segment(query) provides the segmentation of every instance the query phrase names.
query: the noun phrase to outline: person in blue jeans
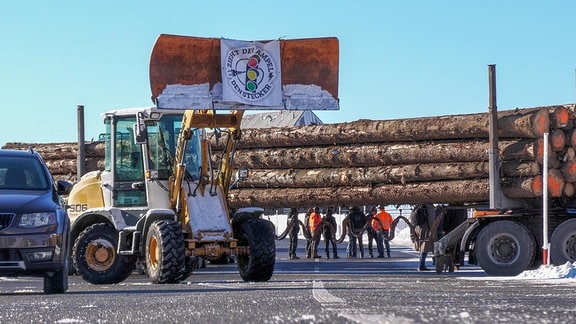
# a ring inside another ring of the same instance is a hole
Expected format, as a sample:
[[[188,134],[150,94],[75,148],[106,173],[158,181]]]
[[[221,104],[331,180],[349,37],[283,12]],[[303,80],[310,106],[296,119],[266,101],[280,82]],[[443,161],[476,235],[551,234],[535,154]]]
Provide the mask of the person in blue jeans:
[[[289,259],[298,259],[300,258],[296,255],[296,251],[298,243],[299,226],[298,217],[298,210],[292,207],[290,213],[288,214],[287,223],[288,226],[292,226],[288,233],[289,235]]]
[[[348,230],[348,243],[346,251],[346,258],[356,258],[358,249],[362,259],[364,256],[363,242],[362,235],[355,236],[353,232],[358,233],[364,227],[366,220],[366,216],[360,210],[358,206],[352,206],[346,220],[349,227]]]

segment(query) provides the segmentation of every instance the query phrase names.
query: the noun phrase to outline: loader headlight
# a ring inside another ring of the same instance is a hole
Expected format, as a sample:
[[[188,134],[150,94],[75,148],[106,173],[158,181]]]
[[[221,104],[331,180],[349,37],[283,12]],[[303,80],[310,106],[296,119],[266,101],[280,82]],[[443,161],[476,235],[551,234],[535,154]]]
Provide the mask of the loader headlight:
[[[33,213],[21,214],[19,222],[17,227],[26,228],[33,228],[46,226],[56,224],[56,212],[40,212],[38,213]]]

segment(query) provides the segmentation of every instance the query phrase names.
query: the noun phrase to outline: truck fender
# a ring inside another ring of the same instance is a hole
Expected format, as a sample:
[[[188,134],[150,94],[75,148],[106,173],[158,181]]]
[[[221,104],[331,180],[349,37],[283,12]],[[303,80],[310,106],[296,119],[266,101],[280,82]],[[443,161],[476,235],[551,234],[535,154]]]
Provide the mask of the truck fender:
[[[473,233],[474,237],[478,231],[480,226],[480,222],[476,219],[467,229],[464,234],[460,243],[460,248],[459,263],[460,265],[464,265],[465,252],[469,249],[466,248],[468,247],[471,240]]]

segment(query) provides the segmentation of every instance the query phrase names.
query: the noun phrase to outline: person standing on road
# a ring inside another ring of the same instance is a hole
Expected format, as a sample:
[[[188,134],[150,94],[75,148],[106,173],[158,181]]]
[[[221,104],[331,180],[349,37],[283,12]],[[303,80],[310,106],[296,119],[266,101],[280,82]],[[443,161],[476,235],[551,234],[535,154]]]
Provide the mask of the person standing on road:
[[[420,261],[417,270],[420,271],[429,271],[430,269],[426,267],[425,261],[428,253],[433,251],[433,242],[430,237],[432,234],[432,229],[435,219],[435,207],[431,204],[420,204],[415,206],[410,215],[410,222],[414,228],[414,235],[410,236],[415,246],[415,250],[420,251]]]
[[[310,232],[311,236],[311,240],[309,248],[307,252],[307,258],[322,258],[318,254],[318,246],[320,242],[321,236],[321,232],[320,223],[322,222],[322,218],[319,207],[314,207],[313,212],[309,215],[308,225]]]
[[[324,223],[323,228],[323,232],[325,247],[325,255],[327,259],[330,259],[329,246],[332,245],[333,253],[333,258],[338,259],[339,257],[337,253],[337,246],[335,238],[337,226],[336,218],[333,216],[333,212],[332,208],[328,208],[325,215],[323,219]]]
[[[306,258],[310,258],[311,257],[309,252],[311,248],[312,238],[312,233],[310,230],[309,223],[310,215],[314,212],[314,208],[309,208],[306,213],[305,218],[304,225],[306,229],[311,236],[309,237],[311,238],[306,238],[306,245],[305,249],[306,253]]]
[[[291,228],[289,231],[289,259],[298,259],[300,258],[296,255],[296,251],[298,243],[299,226],[298,215],[298,211],[296,208],[292,208],[287,218],[287,226],[290,226]]]
[[[372,227],[373,226],[368,226],[367,230],[368,246],[367,244],[368,248],[369,255],[372,259],[373,255],[373,243],[375,240],[377,244],[377,235],[375,231]],[[370,221],[371,222],[376,213],[377,212],[376,207],[372,207],[370,212],[366,215],[366,221]],[[379,254],[381,253],[378,246],[376,243],[377,247],[377,251]]]
[[[384,245],[385,245],[388,259],[391,257],[390,253],[389,234],[393,218],[390,214],[386,212],[383,205],[378,205],[376,209],[377,209],[376,218],[372,220],[372,228],[376,231],[377,239],[376,239],[379,251],[378,258],[384,258]]]
[[[362,239],[363,233],[359,235],[357,234],[363,229],[366,222],[366,216],[360,210],[358,206],[354,206],[350,208],[350,211],[347,217],[348,231],[348,243],[346,251],[346,258],[356,258],[358,248],[360,253],[361,258],[364,258],[363,241]]]

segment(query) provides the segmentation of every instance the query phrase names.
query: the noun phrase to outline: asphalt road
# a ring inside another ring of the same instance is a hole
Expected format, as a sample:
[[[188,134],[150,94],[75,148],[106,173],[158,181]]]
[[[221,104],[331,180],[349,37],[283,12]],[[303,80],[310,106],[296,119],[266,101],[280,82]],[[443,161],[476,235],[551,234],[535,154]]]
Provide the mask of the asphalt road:
[[[170,285],[151,285],[144,275],[134,275],[120,284],[95,286],[82,281],[78,276],[70,276],[70,291],[64,295],[42,295],[42,279],[30,278],[0,278],[0,323],[505,323],[572,323],[576,317],[576,281],[552,279],[542,280],[525,280],[489,277],[477,267],[466,266],[453,273],[439,275],[434,272],[416,272],[417,255],[410,247],[394,246],[391,259],[311,259],[288,260],[284,242],[278,242],[275,274],[270,281],[260,283],[242,282],[234,265],[211,265],[197,271],[184,282]],[[344,256],[343,243],[340,247]]]

